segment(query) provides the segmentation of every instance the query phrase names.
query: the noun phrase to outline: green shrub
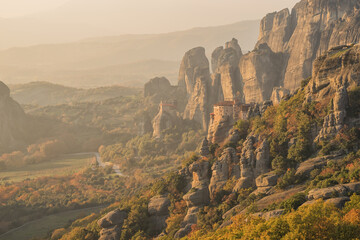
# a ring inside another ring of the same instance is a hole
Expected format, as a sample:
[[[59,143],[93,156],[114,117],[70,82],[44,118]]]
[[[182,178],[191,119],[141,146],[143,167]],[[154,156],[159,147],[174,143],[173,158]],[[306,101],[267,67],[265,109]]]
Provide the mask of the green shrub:
[[[280,204],[280,208],[282,208],[286,211],[284,212],[290,212],[291,210],[295,210],[304,203],[306,202],[306,194],[304,193],[297,193],[289,199],[284,201]]]

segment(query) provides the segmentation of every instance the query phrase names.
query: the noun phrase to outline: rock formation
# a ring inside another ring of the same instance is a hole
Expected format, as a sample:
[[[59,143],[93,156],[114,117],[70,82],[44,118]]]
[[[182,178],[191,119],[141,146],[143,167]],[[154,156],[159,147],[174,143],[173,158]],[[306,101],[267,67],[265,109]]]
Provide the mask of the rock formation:
[[[179,90],[186,93],[188,101],[184,113],[184,119],[195,120],[201,124],[204,130],[206,130],[209,122],[209,106],[208,102],[210,91],[211,81],[210,77],[209,62],[205,54],[205,48],[199,47],[191,50],[187,52],[183,58],[180,68],[179,75],[179,83],[178,81]]]
[[[159,111],[155,118],[153,120],[153,137],[158,138],[162,137],[162,132],[167,129],[169,129],[177,125],[181,124],[181,122],[177,114],[176,105],[175,106],[176,103],[171,102],[165,103],[167,102],[161,102],[159,106]]]
[[[200,147],[200,152],[201,156],[204,156],[205,157],[209,155],[210,154],[209,147],[209,143],[207,139],[208,138],[204,138],[204,139]]]
[[[240,170],[239,159],[237,155],[236,150],[230,147],[225,149],[218,161],[216,161],[213,165],[211,169],[212,171],[212,176],[210,182],[209,189],[211,198],[213,198],[216,192],[224,186],[229,179],[233,178],[238,179],[240,176]]]
[[[29,137],[29,120],[20,105],[16,102],[10,97],[10,91],[8,87],[2,82],[0,82],[0,133],[0,152],[8,151],[23,145]]]
[[[290,94],[290,91],[284,88],[280,87],[275,87],[272,92],[272,94],[270,100],[272,101],[273,105],[277,105],[280,104],[280,103],[282,99]]]
[[[116,240],[120,239],[122,227],[125,219],[127,218],[127,213],[118,209],[115,210],[107,214],[97,222],[98,224],[102,229],[100,233],[100,237],[99,240]]]
[[[333,48],[329,51],[317,59],[314,63],[313,71],[311,80],[307,87],[307,96],[308,100],[318,101],[328,96],[334,96],[336,91],[342,86],[345,86],[349,90],[359,85],[360,83],[360,44],[355,45],[344,45]]]
[[[316,141],[322,140],[326,140],[331,137],[335,136],[344,126],[346,114],[346,110],[348,98],[346,87],[342,87],[336,91],[335,96],[333,99],[333,110],[329,115],[325,117],[323,125],[323,127],[320,131],[316,139]]]
[[[166,195],[162,195],[160,196],[156,196],[150,199],[150,201],[148,205],[148,212],[150,216],[149,223],[149,228],[153,233],[158,234],[166,228],[166,220],[169,216],[169,209],[168,209],[171,204],[170,200],[169,199]]]
[[[294,90],[300,86],[301,81],[311,75],[313,61],[319,56],[331,48],[338,45],[359,42],[360,26],[358,19],[359,13],[359,1],[355,0],[331,0],[302,0],[293,8],[290,15],[287,9],[267,15],[261,22],[260,32],[258,46],[263,43],[267,43],[270,48],[275,52],[283,52],[288,58],[285,64],[286,68],[282,86],[290,90]]]
[[[147,97],[157,95],[163,95],[169,93],[172,89],[172,87],[168,79],[164,77],[157,77],[150,80],[144,86],[144,97]]]
[[[270,168],[270,163],[269,144],[267,140],[257,139],[260,137],[249,135],[243,145],[243,148],[241,156],[240,161],[241,176],[236,185],[233,191],[237,191],[243,188],[248,188],[257,186],[255,181],[258,176],[269,172]],[[254,147],[255,143],[259,143],[259,147],[257,148]]]
[[[239,61],[243,55],[240,47],[236,39],[233,39],[225,44],[225,48],[221,47],[215,49],[212,55],[212,65],[213,73],[212,77],[213,81],[213,90],[212,99],[219,101],[226,99],[234,99],[239,93],[242,98],[242,88],[240,72],[239,67]],[[220,86],[221,85],[221,92],[219,92]],[[221,95],[221,97],[218,96]]]
[[[186,91],[188,97],[190,97],[194,91],[195,86],[198,78],[204,78],[210,82],[209,62],[205,54],[205,49],[202,47],[198,47],[192,49],[185,53],[181,63],[179,72],[178,85],[182,90]]]
[[[209,185],[209,161],[197,161],[188,167],[189,173],[192,174],[192,180],[191,187],[192,187],[188,193],[184,195],[183,199],[184,199],[188,207],[188,211],[181,225],[182,228],[175,234],[175,238],[181,238],[187,235],[191,230],[191,226],[197,223],[197,214],[200,208],[204,206],[209,204],[210,200],[210,196],[208,187]]]
[[[240,61],[239,65],[243,83],[243,92],[246,103],[260,103],[266,100],[269,100],[271,96],[273,88],[281,86],[281,79],[283,78],[285,62],[285,56],[281,53],[275,53],[270,49],[266,43],[259,45],[254,51],[243,56]]]

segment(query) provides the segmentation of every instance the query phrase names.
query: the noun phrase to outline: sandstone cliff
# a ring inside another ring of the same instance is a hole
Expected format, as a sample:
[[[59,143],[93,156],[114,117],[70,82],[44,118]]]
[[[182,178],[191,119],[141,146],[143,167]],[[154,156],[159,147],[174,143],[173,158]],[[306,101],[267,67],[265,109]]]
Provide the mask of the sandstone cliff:
[[[205,48],[199,47],[191,50],[187,52],[183,58],[180,68],[179,75],[179,91],[185,92],[187,96],[188,101],[184,113],[184,119],[195,120],[200,123],[203,129],[206,130],[209,122],[209,98],[211,82],[209,66],[209,62],[205,54]]]
[[[288,56],[285,73],[283,79],[283,86],[288,89],[293,90],[299,87],[302,80],[310,76],[312,71],[312,64],[315,59],[332,47],[342,44],[347,44],[359,41],[359,35],[360,31],[359,24],[359,1],[355,0],[302,0],[293,8],[291,14],[287,9],[267,15],[261,22],[258,46],[263,43],[267,43],[270,48],[275,52],[283,52]]]
[[[246,104],[247,103],[255,102],[259,103],[270,99],[272,92],[273,88],[281,85],[281,80],[284,74],[285,58],[282,53],[275,53],[270,49],[268,45],[264,43],[259,45],[254,51],[243,56],[240,61],[239,65],[243,83],[243,91]]]
[[[212,88],[212,94],[211,98],[213,101],[213,103],[226,99],[234,99],[238,95],[242,96],[242,83],[239,66],[239,62],[243,55],[240,47],[236,39],[233,39],[229,42],[225,43],[225,48],[221,47],[215,49],[212,55],[212,65],[213,73],[212,77],[213,81]]]

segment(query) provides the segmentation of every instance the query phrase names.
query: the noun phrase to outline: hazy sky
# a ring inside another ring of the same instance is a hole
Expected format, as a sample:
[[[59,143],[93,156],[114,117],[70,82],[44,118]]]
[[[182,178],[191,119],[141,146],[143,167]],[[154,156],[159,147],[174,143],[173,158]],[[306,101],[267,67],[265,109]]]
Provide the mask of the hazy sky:
[[[16,17],[48,10],[59,7],[66,2],[69,4],[77,5],[77,3],[82,4],[91,4],[95,2],[103,4],[110,2],[122,5],[124,9],[132,8],[135,14],[137,10],[136,6],[147,6],[148,11],[152,12],[154,18],[155,16],[163,14],[162,9],[167,10],[171,6],[184,12],[183,13],[184,18],[188,17],[185,10],[194,11],[194,9],[205,10],[209,12],[209,16],[200,16],[206,18],[215,18],[213,19],[223,18],[227,22],[261,18],[264,14],[287,7],[292,7],[298,0],[85,0],[5,0],[0,0],[0,17],[8,18],[9,17]],[[216,15],[210,15],[216,13]]]

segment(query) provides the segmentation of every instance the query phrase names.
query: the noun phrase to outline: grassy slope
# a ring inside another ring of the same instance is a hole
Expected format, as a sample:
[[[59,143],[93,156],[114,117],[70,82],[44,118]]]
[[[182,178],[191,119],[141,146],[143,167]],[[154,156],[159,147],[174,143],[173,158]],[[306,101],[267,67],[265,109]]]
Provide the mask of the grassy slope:
[[[26,240],[31,239],[37,237],[44,237],[51,231],[58,228],[65,227],[68,223],[73,221],[79,217],[88,215],[92,213],[98,213],[102,209],[101,205],[100,207],[96,207],[84,209],[69,211],[65,212],[44,217],[38,220],[30,222],[26,224],[7,233],[0,236],[0,240]]]
[[[46,162],[30,165],[15,169],[10,169],[6,171],[0,172],[0,180],[2,179],[8,181],[14,182],[18,182],[27,179],[27,178],[32,179],[39,177],[47,176],[62,175],[68,175],[77,172],[81,169],[88,166],[92,162],[93,156],[88,154],[78,155],[80,156],[70,155],[61,157],[52,161]]]

